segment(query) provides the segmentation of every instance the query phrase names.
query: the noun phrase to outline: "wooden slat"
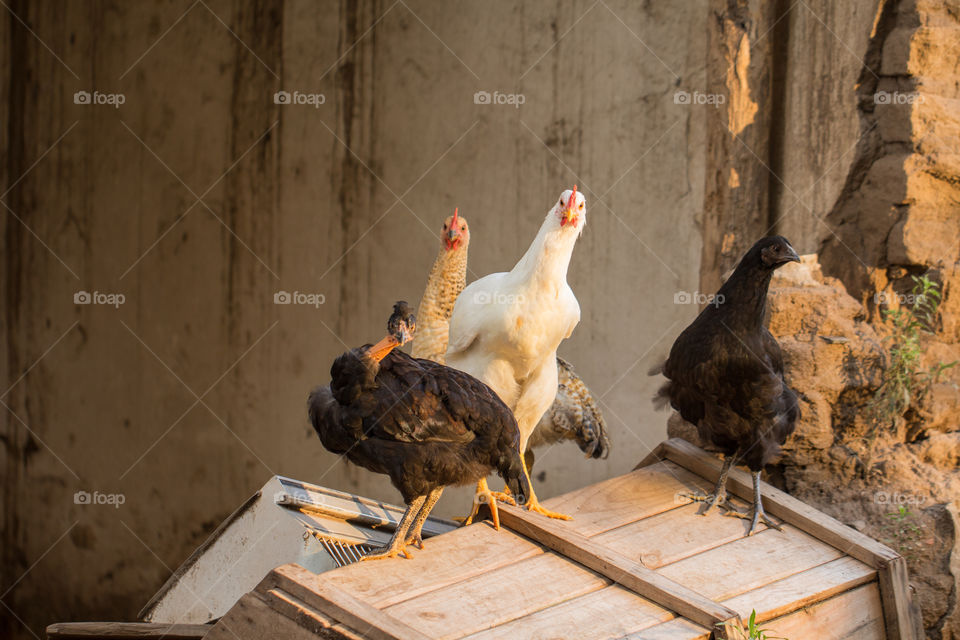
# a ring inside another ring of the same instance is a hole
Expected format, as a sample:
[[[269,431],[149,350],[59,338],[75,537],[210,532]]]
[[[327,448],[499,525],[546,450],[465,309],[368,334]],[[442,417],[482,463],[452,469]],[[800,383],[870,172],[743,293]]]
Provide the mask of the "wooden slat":
[[[287,564],[274,569],[258,586],[256,591],[261,594],[266,594],[271,590],[279,588],[312,607],[321,613],[374,640],[428,640],[426,636],[387,613],[362,600],[356,598],[336,585],[330,583],[319,576],[295,564]]]
[[[520,562],[386,608],[386,612],[414,627],[429,637],[444,640],[458,638],[506,623],[587,593],[600,589],[609,584],[605,578],[559,555],[542,554]]]
[[[914,640],[921,637],[917,632],[919,625],[911,609],[909,589],[905,562],[895,551],[764,482],[762,491],[767,512],[792,524],[802,530],[875,568],[880,572],[879,583],[883,597],[887,634],[891,640]],[[679,438],[664,441],[660,455],[712,481],[719,476],[721,462],[698,447]],[[727,487],[731,493],[749,499],[752,494],[752,480],[748,474],[738,469],[732,469]]]
[[[696,514],[702,505],[691,503],[657,515],[595,536],[592,540],[616,550],[630,559],[642,562],[647,568],[654,569],[742,538],[749,529],[749,523],[738,518],[720,517],[716,512],[703,516]],[[733,499],[734,504],[742,505],[742,501]],[[761,525],[759,531],[766,527]]]
[[[700,554],[660,568],[659,573],[665,577],[687,586],[709,598],[720,601],[836,559],[842,555],[838,550],[817,540],[793,527],[785,524],[783,532],[771,528],[748,538],[742,538]]]
[[[119,640],[150,640],[164,638],[171,640],[197,640],[203,638],[211,629],[212,625],[185,624],[127,623],[123,622],[81,622],[77,623],[58,623],[47,626],[46,632],[47,638],[56,639],[108,638]]]
[[[713,640],[712,631],[683,618],[678,618],[627,636],[621,640]],[[808,640],[802,638],[792,640]]]
[[[657,573],[602,545],[588,539],[571,530],[567,525],[506,505],[501,511],[501,523],[506,526],[601,574],[657,604],[697,623],[710,627],[714,624],[736,618],[735,612],[707,598],[684,585]]]
[[[811,639],[824,640],[883,640],[888,637],[884,631],[883,613],[879,591],[876,583],[870,583],[793,613],[764,623],[763,627],[769,629],[768,636],[781,636],[795,640]]]
[[[569,523],[571,529],[587,537],[672,509],[683,502],[676,497],[678,493],[707,488],[708,484],[702,478],[668,461],[664,461],[624,475],[615,477],[545,501],[545,507],[574,517]]]
[[[899,556],[893,550],[768,484],[762,483],[763,503],[766,511],[771,515],[784,520],[824,542],[878,569]],[[663,454],[672,461],[714,483],[719,476],[721,461],[685,440],[675,438],[664,442]],[[732,468],[728,479],[727,491],[745,499],[752,500],[753,489],[751,475],[740,469]]]
[[[204,640],[262,640],[266,638],[282,638],[286,640],[315,640],[319,638],[333,640],[356,640],[350,636],[340,635],[328,627],[307,625],[302,625],[271,608],[256,593],[252,592],[243,596],[212,628]]]
[[[924,633],[918,618],[911,609],[911,598],[907,573],[907,567],[905,559],[899,556],[884,563],[879,569],[879,585],[882,601],[887,634],[891,640],[922,640]]]
[[[437,589],[441,589],[483,573],[543,553],[543,548],[507,530],[495,531],[489,522],[481,522],[431,539],[425,543],[425,550],[412,549],[414,560],[396,559],[357,563],[323,574],[326,581],[381,609]]]
[[[819,602],[877,579],[877,570],[847,555],[838,559],[744,593],[724,601],[725,605],[738,612],[745,621],[753,610],[757,611],[757,621],[765,622]]]
[[[571,637],[575,634],[577,640],[601,640],[609,638],[617,638],[675,618],[673,613],[617,585],[613,585],[540,611],[522,618],[470,636],[466,640],[493,640],[507,638],[511,640],[532,640]]]

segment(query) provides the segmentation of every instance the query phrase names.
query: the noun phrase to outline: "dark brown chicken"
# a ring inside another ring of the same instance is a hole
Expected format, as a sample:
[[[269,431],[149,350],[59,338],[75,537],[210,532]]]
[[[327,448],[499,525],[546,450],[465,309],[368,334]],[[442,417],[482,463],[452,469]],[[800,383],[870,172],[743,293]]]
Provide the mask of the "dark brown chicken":
[[[760,239],[747,253],[713,300],[676,340],[662,371],[668,382],[661,388],[655,401],[662,406],[668,403],[688,422],[696,426],[700,437],[718,447],[725,456],[721,473],[713,495],[694,497],[707,503],[701,514],[706,514],[716,505],[724,507],[729,514],[750,518],[749,536],[754,533],[761,518],[767,525],[776,526],[764,513],[760,493],[760,474],[763,467],[779,453],[780,446],[794,429],[799,413],[796,393],[785,384],[781,348],[765,326],[766,298],[772,274],[780,266],[800,259],[787,240],[779,235]],[[737,462],[746,464],[753,474],[754,496],[752,516],[743,515],[726,502],[725,486],[730,467]]]
[[[427,360],[417,359],[395,349],[412,338],[416,321],[407,303],[397,302],[388,324],[388,335],[378,343],[350,350],[337,358],[331,367],[331,384],[312,391],[308,405],[310,419],[325,448],[373,472],[387,474],[408,507],[388,546],[364,558],[410,557],[406,545],[422,546],[421,527],[446,486],[476,483],[495,469],[507,483],[530,495],[519,452],[519,429],[511,411],[488,386],[464,372]],[[495,499],[488,500],[495,526],[500,527]]]

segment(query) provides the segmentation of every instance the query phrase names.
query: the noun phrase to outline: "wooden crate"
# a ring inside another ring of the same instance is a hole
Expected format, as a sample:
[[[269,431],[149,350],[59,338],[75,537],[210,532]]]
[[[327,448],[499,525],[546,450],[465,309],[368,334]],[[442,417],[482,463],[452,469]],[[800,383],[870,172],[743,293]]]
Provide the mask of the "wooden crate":
[[[244,597],[207,633],[207,640],[242,640],[265,637],[359,639],[461,639],[628,638],[632,640],[702,640],[729,637],[722,624],[744,619],[754,610],[771,635],[797,640],[842,638],[908,640],[921,638],[911,612],[904,560],[897,553],[766,484],[763,488],[767,512],[784,521],[783,532],[768,528],[746,539],[747,522],[715,513],[702,518],[681,493],[711,488],[719,473],[720,461],[692,445],[677,439],[665,442],[633,472],[548,500],[547,507],[575,516],[571,522],[554,521],[514,508],[502,507],[499,533],[486,521],[436,537],[412,560],[399,559],[354,564],[316,576],[296,565],[280,566]],[[750,475],[735,469],[727,487],[733,496],[751,497]]]

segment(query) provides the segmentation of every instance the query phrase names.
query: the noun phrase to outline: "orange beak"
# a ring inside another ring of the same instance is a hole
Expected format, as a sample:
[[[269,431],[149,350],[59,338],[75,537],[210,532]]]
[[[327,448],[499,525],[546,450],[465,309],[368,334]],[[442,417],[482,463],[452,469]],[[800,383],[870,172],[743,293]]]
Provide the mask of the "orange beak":
[[[395,348],[401,344],[393,335],[388,335],[367,350],[367,354],[370,358],[379,363],[384,358]]]
[[[449,251],[457,248],[461,242],[461,237],[459,228],[458,209],[456,207],[450,227],[443,239],[445,247]]]
[[[568,201],[567,206],[562,219],[561,220],[561,226],[564,226],[569,223],[576,229],[578,217],[575,210],[576,202],[577,187],[576,184]]]

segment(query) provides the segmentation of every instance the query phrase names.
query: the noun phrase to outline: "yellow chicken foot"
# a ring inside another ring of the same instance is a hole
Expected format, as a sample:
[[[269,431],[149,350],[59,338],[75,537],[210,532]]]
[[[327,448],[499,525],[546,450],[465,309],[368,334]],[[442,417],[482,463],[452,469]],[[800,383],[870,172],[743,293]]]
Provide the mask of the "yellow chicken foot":
[[[418,496],[410,502],[389,543],[375,552],[367,553],[362,557],[361,561],[402,557],[409,559],[413,557],[407,549],[407,534],[415,517],[421,510],[428,496]]]
[[[570,516],[549,510],[542,506],[536,496],[525,464],[523,464],[523,471],[527,481],[527,486],[529,487],[530,495],[525,506],[530,511],[538,513],[550,518],[564,520],[570,520],[574,519]]]
[[[516,502],[511,495],[501,492],[496,492],[490,491],[486,479],[484,478],[478,482],[471,511],[467,518],[463,521],[464,526],[471,524],[479,509],[482,504],[487,504],[490,509],[493,522],[495,529],[499,530],[500,526],[499,521],[499,515],[496,502],[501,501],[515,506]]]

